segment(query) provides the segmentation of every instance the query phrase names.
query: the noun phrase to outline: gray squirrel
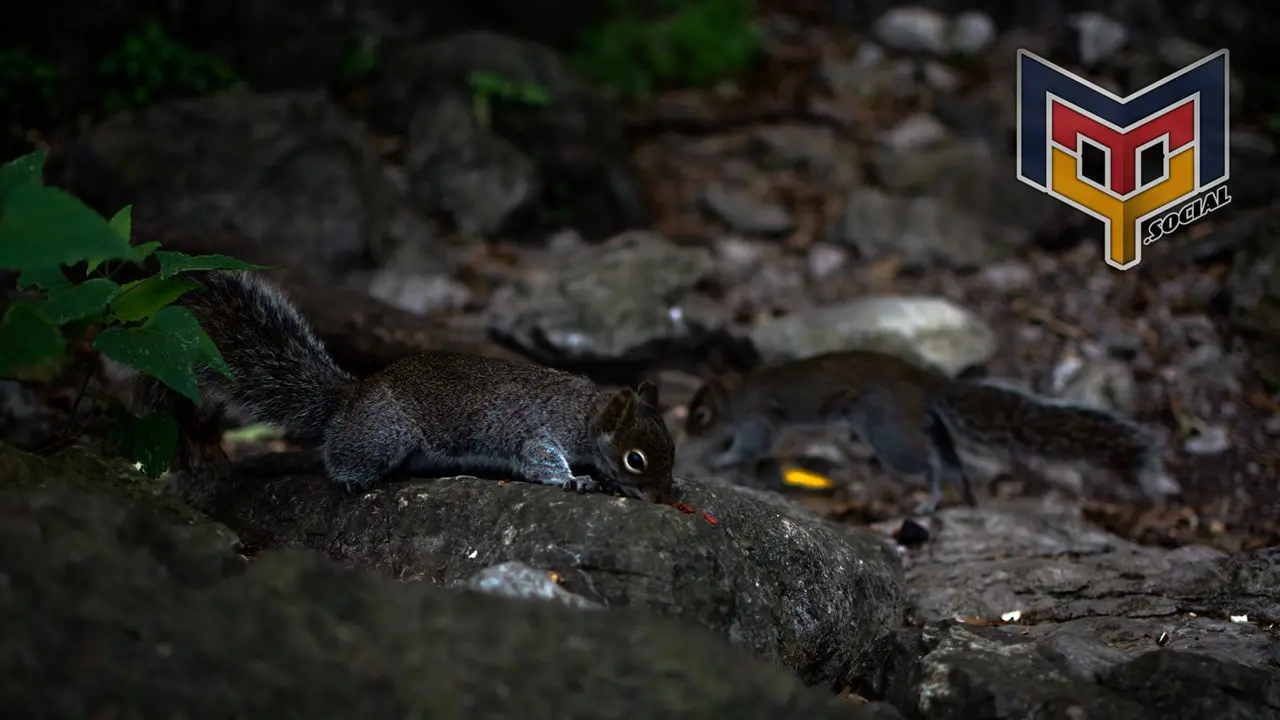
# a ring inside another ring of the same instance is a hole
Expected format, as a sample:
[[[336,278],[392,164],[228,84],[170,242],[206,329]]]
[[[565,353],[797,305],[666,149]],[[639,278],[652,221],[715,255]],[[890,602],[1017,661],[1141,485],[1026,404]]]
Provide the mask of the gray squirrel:
[[[1160,445],[1145,428],[1114,413],[1043,397],[991,380],[959,380],[891,355],[867,351],[837,351],[755,369],[743,375],[725,374],[705,382],[690,399],[685,430],[696,452],[725,444],[708,459],[712,469],[724,469],[762,458],[772,450],[777,430],[785,426],[840,424],[859,434],[888,469],[906,475],[925,474],[929,489],[929,498],[915,508],[916,515],[932,515],[942,498],[942,485],[960,485],[966,503],[973,504],[973,495],[956,444],[1001,452],[1013,451],[1053,461],[1083,462],[1120,474],[1137,483],[1148,496],[1158,500],[1181,491],[1177,483],[1164,473]]]
[[[660,411],[657,387],[646,380],[635,389],[604,390],[585,377],[537,365],[456,352],[433,351],[405,357],[366,379],[358,379],[339,367],[291,301],[275,285],[248,271],[216,271],[200,275],[201,286],[178,301],[195,315],[234,373],[234,383],[209,367],[198,371],[203,402],[199,408],[150,377],[133,375],[135,403],[175,413],[181,428],[179,461],[187,465],[211,444],[207,431],[211,416],[229,403],[255,421],[283,428],[299,440],[321,443],[327,475],[351,492],[365,491],[387,476],[470,474],[507,477],[584,492],[607,491],[662,503],[670,500],[674,446]]]

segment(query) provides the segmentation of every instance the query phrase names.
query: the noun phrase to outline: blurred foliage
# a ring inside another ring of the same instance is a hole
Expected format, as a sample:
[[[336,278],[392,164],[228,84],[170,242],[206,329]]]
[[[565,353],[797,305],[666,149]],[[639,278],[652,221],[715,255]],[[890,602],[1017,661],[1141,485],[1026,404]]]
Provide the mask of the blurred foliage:
[[[646,3],[642,0],[610,0],[611,10],[608,19],[582,32],[572,57],[578,68],[603,86],[629,98],[643,99],[659,89],[673,87],[707,87],[738,74],[756,57],[761,45],[760,38],[752,23],[753,0],[661,0]]]
[[[380,43],[380,36],[372,33],[363,33],[351,38],[344,52],[339,69],[339,75],[338,82],[343,85],[349,85],[355,83],[368,76],[378,69],[380,62],[378,51]]]
[[[52,64],[20,48],[0,50],[0,105],[16,116],[24,116],[36,111],[55,98],[61,78],[59,70]]]
[[[492,101],[503,100],[530,106],[547,106],[553,101],[548,90],[540,85],[519,82],[495,73],[477,71],[469,74],[468,83],[472,90],[473,113],[481,127],[488,128],[492,125]]]
[[[168,97],[202,95],[226,89],[237,84],[239,79],[233,70],[223,62],[204,54],[196,52],[171,38],[156,22],[148,22],[140,32],[127,35],[118,50],[103,58],[98,64],[98,76],[107,92],[103,109],[108,113],[145,106]]]

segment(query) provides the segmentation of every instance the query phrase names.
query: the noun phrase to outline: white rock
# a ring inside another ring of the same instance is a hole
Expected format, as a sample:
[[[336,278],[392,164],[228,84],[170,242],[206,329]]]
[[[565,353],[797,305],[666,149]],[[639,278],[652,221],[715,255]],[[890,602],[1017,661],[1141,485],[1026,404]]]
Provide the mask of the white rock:
[[[1079,56],[1084,65],[1092,67],[1112,56],[1127,43],[1129,36],[1128,30],[1118,22],[1098,12],[1089,11],[1074,15],[1067,21],[1079,32]]]
[[[890,49],[908,52],[923,52],[940,55],[947,51],[949,23],[947,18],[936,11],[914,6],[892,8],[880,16],[874,24],[873,33],[879,42]]]
[[[989,48],[996,38],[997,32],[994,21],[985,13],[974,11],[968,11],[961,14],[955,19],[952,29],[950,43],[950,49],[953,54],[968,55],[976,55]]]

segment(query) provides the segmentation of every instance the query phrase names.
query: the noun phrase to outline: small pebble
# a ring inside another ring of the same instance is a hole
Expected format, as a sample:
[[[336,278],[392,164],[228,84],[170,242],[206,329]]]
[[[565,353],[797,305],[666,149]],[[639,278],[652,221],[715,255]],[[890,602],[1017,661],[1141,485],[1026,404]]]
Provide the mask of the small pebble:
[[[1220,426],[1213,425],[1203,427],[1198,435],[1184,442],[1183,448],[1188,454],[1204,456],[1221,454],[1232,446],[1226,430]]]
[[[914,6],[891,8],[880,16],[874,24],[873,32],[878,41],[888,48],[906,52],[921,52],[941,55],[947,50],[948,40],[948,19],[936,11]]]
[[[1029,289],[1034,282],[1035,276],[1032,270],[1025,264],[1013,261],[993,263],[985,267],[980,274],[981,282],[991,289],[1004,294],[1015,294]]]
[[[1280,436],[1280,413],[1272,416],[1265,421],[1263,426],[1265,431],[1270,435],[1276,436]]]
[[[1069,23],[1076,29],[1079,35],[1079,57],[1084,65],[1092,67],[1110,58],[1126,44],[1129,37],[1129,31],[1118,22],[1100,13],[1091,11],[1078,14],[1069,19]]]
[[[955,19],[951,34],[950,49],[953,54],[975,56],[987,49],[996,40],[997,32],[993,19],[984,13],[973,11],[967,11],[962,13]]]
[[[810,277],[817,281],[822,281],[830,278],[846,266],[849,259],[849,253],[840,247],[825,243],[818,243],[811,247],[807,259],[807,267]]]

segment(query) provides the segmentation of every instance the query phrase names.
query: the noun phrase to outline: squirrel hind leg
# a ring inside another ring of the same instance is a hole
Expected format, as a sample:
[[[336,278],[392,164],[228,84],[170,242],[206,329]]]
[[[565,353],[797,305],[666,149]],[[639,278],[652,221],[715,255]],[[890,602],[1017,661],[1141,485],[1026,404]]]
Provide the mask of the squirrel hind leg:
[[[341,486],[349,493],[360,493],[368,490],[384,478],[400,470],[407,459],[417,451],[422,444],[408,425],[390,421],[371,425],[337,419],[326,431],[323,452],[325,467],[330,479]]]
[[[913,513],[918,516],[933,515],[942,498],[942,488],[944,480],[952,470],[945,458],[946,452],[938,447],[933,437],[922,427],[910,422],[890,405],[876,403],[859,408],[857,412],[847,413],[846,418],[856,433],[871,447],[880,463],[890,471],[903,475],[926,475],[929,497],[914,508]]]
[[[957,448],[953,435],[943,419],[934,413],[930,418],[928,430],[934,452],[931,458],[931,475],[935,477],[940,496],[940,486],[944,484],[958,486],[961,491],[963,502],[970,507],[977,505],[971,482]],[[931,479],[931,486],[935,483]]]

